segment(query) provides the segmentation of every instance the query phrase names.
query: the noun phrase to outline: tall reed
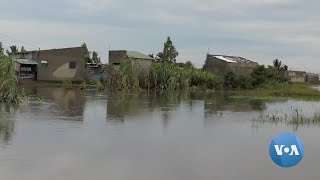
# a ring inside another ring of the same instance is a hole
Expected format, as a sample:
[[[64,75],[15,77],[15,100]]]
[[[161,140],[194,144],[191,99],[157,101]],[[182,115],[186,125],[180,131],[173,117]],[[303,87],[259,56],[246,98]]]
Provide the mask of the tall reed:
[[[139,88],[143,89],[150,88],[158,89],[181,90],[188,89],[192,87],[198,87],[204,89],[216,89],[222,86],[222,79],[216,76],[215,75],[193,67],[187,67],[183,68],[175,64],[165,63],[153,63],[149,71],[147,72],[131,61],[125,61],[118,66],[108,65],[109,82],[115,86],[120,89],[135,89]]]
[[[26,98],[26,95],[22,92],[24,91],[19,90],[18,85],[18,80],[16,74],[15,68],[15,64],[13,61],[6,57],[0,57],[0,102],[11,103],[18,103],[22,101]]]

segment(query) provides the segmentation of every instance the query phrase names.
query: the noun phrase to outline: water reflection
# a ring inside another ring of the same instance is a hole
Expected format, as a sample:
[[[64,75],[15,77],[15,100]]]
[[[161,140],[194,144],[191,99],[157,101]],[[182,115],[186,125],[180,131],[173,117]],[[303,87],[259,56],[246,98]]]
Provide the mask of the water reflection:
[[[86,93],[85,91],[75,90],[66,90],[62,88],[30,88],[26,90],[26,93],[34,95],[41,97],[44,97],[46,103],[52,103],[50,107],[51,108],[48,108],[46,113],[57,116],[63,116],[68,117],[63,119],[78,121],[82,121],[83,119],[83,113],[85,102],[85,97]],[[43,106],[33,106],[30,108],[39,108],[37,109],[32,109],[35,111],[42,111]],[[73,117],[71,118],[67,118],[69,117]]]
[[[145,111],[151,111],[158,110],[162,112],[163,120],[166,125],[168,122],[168,112],[176,111],[182,103],[186,103],[186,104],[191,112],[194,108],[194,104],[200,101],[204,104],[203,117],[208,118],[214,116],[218,114],[221,115],[221,112],[225,111],[236,112],[243,112],[260,111],[266,108],[265,101],[261,100],[239,99],[231,98],[229,94],[222,92],[211,93],[201,92],[192,92],[184,91],[180,92],[174,91],[162,91],[140,92],[132,93],[117,91],[108,93],[108,107],[107,112],[108,116],[108,120],[112,121],[116,121],[123,122],[126,116],[133,116],[136,114],[142,113]]]
[[[7,145],[10,144],[14,132],[15,124],[14,114],[16,109],[14,106],[7,104],[1,104],[0,102],[0,141],[3,143],[0,143],[1,144]]]

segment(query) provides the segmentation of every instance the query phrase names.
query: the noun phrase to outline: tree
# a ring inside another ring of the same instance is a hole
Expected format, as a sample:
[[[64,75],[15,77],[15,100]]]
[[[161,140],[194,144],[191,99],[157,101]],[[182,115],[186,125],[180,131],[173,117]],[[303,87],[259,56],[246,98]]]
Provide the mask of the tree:
[[[162,62],[163,56],[163,52],[159,52],[156,56],[155,58],[157,62]]]
[[[279,71],[288,71],[288,66],[284,64],[282,64],[282,62],[277,59],[276,58],[273,62],[273,67],[274,67]]]
[[[283,65],[280,69],[282,71],[288,71],[288,66],[287,65]]]
[[[99,64],[100,58],[98,57],[98,53],[95,51],[93,51],[92,54],[92,62],[97,64],[98,62]]]
[[[164,43],[163,56],[162,60],[163,62],[174,63],[176,62],[176,58],[179,54],[176,50],[176,49],[173,44],[170,38],[170,36],[166,39],[168,40]]]
[[[187,61],[184,65],[184,68],[189,69],[193,69],[194,67],[194,66],[191,61]]]
[[[92,61],[91,57],[91,53],[88,49],[86,43],[84,43],[80,46],[84,48],[85,48],[85,62],[87,63],[91,63]]]
[[[8,50],[6,51],[8,55],[13,53],[18,53],[19,51],[16,45],[12,45],[12,46],[10,46],[10,51]],[[10,51],[11,51],[11,52]]]
[[[22,46],[20,52],[25,53],[23,52],[27,52],[24,47],[25,46]]]

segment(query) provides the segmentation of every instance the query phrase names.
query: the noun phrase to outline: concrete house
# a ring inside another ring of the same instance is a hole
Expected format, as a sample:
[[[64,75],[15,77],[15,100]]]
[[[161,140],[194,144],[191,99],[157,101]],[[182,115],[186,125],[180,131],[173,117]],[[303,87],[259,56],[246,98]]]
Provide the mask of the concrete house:
[[[18,73],[28,74],[32,74],[32,76],[35,80],[46,81],[60,81],[64,80],[81,81],[85,80],[85,49],[81,47],[76,47],[74,48],[70,48],[56,49],[35,51],[31,51],[19,53],[10,54],[10,57],[16,61],[18,65],[17,66]],[[20,65],[20,71],[18,68]],[[33,66],[30,68],[27,66]],[[26,66],[26,68],[23,67]]]
[[[204,70],[215,74],[219,76],[224,76],[227,71],[232,71],[237,75],[249,76],[253,71],[253,70],[258,64],[259,63],[240,57],[236,56],[216,55],[212,55],[208,54],[206,60],[204,67]]]
[[[304,71],[290,71],[289,70],[288,75],[290,82],[306,82],[307,78],[307,73]]]
[[[154,60],[154,58],[152,58],[142,53],[135,51],[117,50],[111,50],[113,51],[109,51],[109,64],[116,65],[120,65],[120,63],[124,62],[127,60],[132,60],[132,62],[140,68],[144,70],[145,70],[149,71]]]

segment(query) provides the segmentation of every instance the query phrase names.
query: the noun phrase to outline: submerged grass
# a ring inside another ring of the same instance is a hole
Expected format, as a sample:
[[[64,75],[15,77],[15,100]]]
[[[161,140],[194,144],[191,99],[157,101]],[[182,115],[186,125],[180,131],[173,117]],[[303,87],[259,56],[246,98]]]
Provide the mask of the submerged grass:
[[[258,127],[262,125],[267,123],[272,124],[281,124],[279,123],[285,124],[289,126],[293,126],[296,131],[300,125],[301,126],[320,125],[320,112],[316,112],[312,115],[311,116],[307,116],[301,113],[297,108],[290,113],[288,113],[281,115],[274,113],[262,114],[262,113],[257,117],[253,119],[252,118],[253,125],[251,126],[256,127]]]
[[[311,87],[315,84],[305,83],[280,83],[275,81],[271,81],[256,89],[248,90],[239,90],[236,94],[236,96],[251,97],[288,97],[301,99],[312,100],[320,100],[320,92],[316,89]]]

